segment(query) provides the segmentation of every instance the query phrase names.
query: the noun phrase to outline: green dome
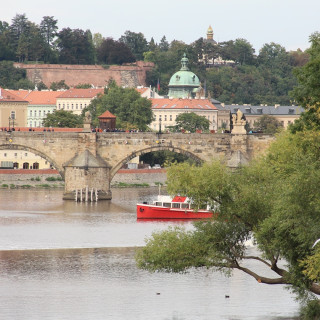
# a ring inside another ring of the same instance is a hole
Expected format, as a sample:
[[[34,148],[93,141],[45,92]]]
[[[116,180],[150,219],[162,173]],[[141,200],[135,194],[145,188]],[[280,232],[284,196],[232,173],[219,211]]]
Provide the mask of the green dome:
[[[200,86],[200,82],[199,79],[193,72],[189,71],[183,71],[181,70],[177,72],[171,77],[169,84],[169,88],[171,86],[189,86],[198,87]]]
[[[194,89],[200,88],[200,81],[198,77],[194,73],[189,70],[188,66],[188,59],[185,53],[181,61],[182,66],[180,71],[176,72],[171,78],[168,85],[169,89],[169,96],[177,98],[184,98],[189,96],[191,97],[195,91]]]

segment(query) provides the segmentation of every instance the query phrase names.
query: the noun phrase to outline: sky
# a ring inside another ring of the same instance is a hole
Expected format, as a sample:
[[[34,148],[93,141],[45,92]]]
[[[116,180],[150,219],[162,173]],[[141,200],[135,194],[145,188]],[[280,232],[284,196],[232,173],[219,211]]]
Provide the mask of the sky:
[[[309,38],[312,33],[320,30],[320,0],[201,0],[197,1],[185,0],[162,0],[158,1],[146,0],[57,0],[53,1],[33,0],[13,0],[0,7],[0,20],[10,23],[15,14],[25,14],[30,21],[40,24],[43,16],[52,16],[58,20],[58,30],[68,27],[72,29],[90,29],[92,33],[101,33],[103,37],[111,37],[117,40],[128,30],[134,32],[141,32],[149,42],[152,36],[157,44],[164,35],[169,42],[177,40],[190,44],[201,37],[205,37],[209,25],[213,27],[215,41],[220,42],[242,38],[247,40],[254,48],[257,54],[264,44],[274,42],[284,47],[288,51],[300,49],[304,50],[310,47]]]

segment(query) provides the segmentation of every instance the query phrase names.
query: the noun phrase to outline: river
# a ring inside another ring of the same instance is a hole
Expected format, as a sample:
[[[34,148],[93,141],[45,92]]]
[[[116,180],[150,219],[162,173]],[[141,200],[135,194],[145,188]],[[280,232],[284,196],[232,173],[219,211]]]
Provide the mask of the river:
[[[0,190],[0,320],[28,320],[32,319],[69,320],[141,320],[199,320],[226,319],[231,320],[254,319],[261,320],[292,319],[298,314],[299,306],[294,297],[283,285],[271,286],[260,284],[245,274],[235,271],[232,277],[225,277],[219,273],[204,269],[191,271],[185,274],[151,273],[137,269],[134,259],[134,247],[143,245],[146,237],[156,230],[163,230],[173,224],[182,224],[187,228],[192,228],[191,222],[136,222],[135,205],[137,201],[145,201],[153,198],[157,192],[156,188],[131,188],[127,189],[113,189],[113,200],[95,203],[76,203],[72,201],[62,201],[62,190]],[[251,264],[258,271],[266,272]],[[255,251],[255,247],[249,247],[250,251]]]

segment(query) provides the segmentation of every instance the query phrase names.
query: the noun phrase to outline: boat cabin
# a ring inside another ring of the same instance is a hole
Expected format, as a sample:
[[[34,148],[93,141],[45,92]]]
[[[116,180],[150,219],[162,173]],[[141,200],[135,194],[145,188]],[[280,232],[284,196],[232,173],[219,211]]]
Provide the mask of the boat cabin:
[[[171,208],[178,209],[190,209],[190,203],[188,197],[176,196],[173,199],[169,196],[158,196],[158,199],[153,203],[155,206]]]

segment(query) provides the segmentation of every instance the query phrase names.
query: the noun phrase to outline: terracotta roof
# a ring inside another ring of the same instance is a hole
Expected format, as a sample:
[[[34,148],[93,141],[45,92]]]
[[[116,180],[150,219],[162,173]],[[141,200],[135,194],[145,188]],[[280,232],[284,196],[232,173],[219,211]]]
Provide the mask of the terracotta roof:
[[[64,92],[57,97],[58,98],[93,98],[97,96],[98,94],[102,94],[104,93],[104,89],[102,88],[100,89],[70,89]]]
[[[0,86],[0,102],[27,102],[27,101],[11,92],[8,90],[2,89]]]
[[[102,118],[116,118],[116,116],[115,116],[108,110],[106,111],[101,115],[98,117],[99,119]]]
[[[217,109],[213,103],[208,99],[181,99],[177,98],[175,99],[150,99],[152,103],[152,109],[182,109],[187,110],[185,109],[207,110],[217,110]]]
[[[136,88],[136,89],[141,95],[146,92],[149,88],[145,87],[141,88]]]
[[[10,92],[16,95],[21,97],[29,102],[29,104],[34,105],[56,105],[56,99],[60,94],[61,96],[61,91],[38,91],[18,90],[10,90]]]

